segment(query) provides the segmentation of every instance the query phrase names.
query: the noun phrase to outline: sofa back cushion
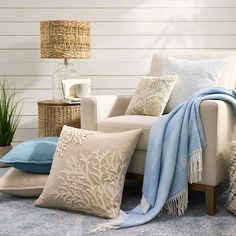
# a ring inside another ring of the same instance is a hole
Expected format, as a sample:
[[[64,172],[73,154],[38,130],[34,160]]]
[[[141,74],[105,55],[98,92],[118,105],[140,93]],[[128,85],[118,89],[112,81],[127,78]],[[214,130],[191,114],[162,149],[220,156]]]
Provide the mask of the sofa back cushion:
[[[210,50],[162,50],[153,55],[152,62],[149,74],[149,76],[161,76],[163,73],[164,68],[167,61],[168,57],[173,57],[182,59],[193,60],[216,59],[220,59],[224,58],[226,59],[224,64],[219,74],[218,79],[217,86],[226,88],[235,89],[236,87],[236,52],[232,51],[220,50],[216,51]]]

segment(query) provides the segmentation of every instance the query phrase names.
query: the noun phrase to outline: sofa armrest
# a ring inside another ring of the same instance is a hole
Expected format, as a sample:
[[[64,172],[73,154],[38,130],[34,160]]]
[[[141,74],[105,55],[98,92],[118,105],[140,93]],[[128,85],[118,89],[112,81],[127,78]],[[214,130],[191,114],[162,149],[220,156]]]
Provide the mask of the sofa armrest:
[[[229,160],[230,156],[230,142],[232,141],[235,127],[235,118],[233,112],[232,106],[228,103],[220,100],[206,100],[201,103],[200,108],[200,112],[203,126],[207,143],[207,145],[203,153],[203,171],[202,175],[203,179],[203,183],[208,185],[215,186],[224,180],[225,176],[227,176],[227,164]]]
[[[99,96],[95,96],[83,97],[81,101],[81,127],[82,129],[93,130],[97,130],[97,123],[102,120],[108,117],[110,117],[124,115],[132,96],[130,95],[97,95]]]

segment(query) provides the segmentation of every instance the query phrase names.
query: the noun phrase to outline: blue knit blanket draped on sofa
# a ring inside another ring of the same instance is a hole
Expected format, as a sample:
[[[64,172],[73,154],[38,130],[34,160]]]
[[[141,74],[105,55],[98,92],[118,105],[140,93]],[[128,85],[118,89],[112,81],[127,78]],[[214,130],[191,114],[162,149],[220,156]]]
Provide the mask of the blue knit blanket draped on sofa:
[[[200,103],[204,100],[222,100],[231,103],[235,116],[236,114],[236,91],[219,88],[211,88],[202,90],[196,93],[187,101],[177,107],[168,114],[161,117],[155,122],[151,129],[149,139],[145,168],[141,203],[131,211],[126,213],[121,210],[118,218],[99,225],[93,232],[97,232],[112,229],[117,229],[135,226],[146,223],[151,220],[162,211],[166,211],[172,215],[182,215],[187,208],[188,196],[188,182],[192,183],[201,181],[202,161],[202,152],[206,144],[205,138],[200,116]]]

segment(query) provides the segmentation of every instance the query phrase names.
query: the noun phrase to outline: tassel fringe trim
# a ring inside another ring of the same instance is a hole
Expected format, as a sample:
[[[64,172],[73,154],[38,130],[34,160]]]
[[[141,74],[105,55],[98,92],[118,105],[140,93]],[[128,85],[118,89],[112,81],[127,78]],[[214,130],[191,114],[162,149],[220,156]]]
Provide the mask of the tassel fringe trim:
[[[202,150],[197,150],[192,153],[191,154],[189,158],[188,167],[188,182],[190,183],[194,183],[201,182],[202,180],[202,174],[201,176],[202,170]]]
[[[170,215],[175,216],[179,216],[183,215],[186,209],[187,209],[188,201],[188,187],[185,188],[185,189],[175,196],[167,200],[163,208],[163,212],[167,212]]]
[[[123,223],[125,220],[127,216],[128,215],[124,212],[120,210],[118,218],[114,219],[112,219],[106,222],[107,223],[98,224],[95,229],[90,230],[89,233],[89,234],[93,234],[101,232],[108,231],[113,229],[117,229],[119,225]]]
[[[105,224],[99,224],[95,229],[91,230],[90,230],[88,234],[94,234],[102,232],[107,231],[118,228],[111,225]]]

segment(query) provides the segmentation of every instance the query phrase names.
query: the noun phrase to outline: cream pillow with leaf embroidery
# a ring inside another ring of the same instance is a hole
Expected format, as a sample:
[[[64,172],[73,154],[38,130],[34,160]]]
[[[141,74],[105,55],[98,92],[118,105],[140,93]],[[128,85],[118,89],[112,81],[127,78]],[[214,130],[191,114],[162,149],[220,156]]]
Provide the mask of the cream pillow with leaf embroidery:
[[[61,133],[52,165],[51,171],[43,192],[37,200],[35,206],[58,208],[80,211],[108,218],[116,218],[119,214],[120,207],[125,177],[130,160],[141,133],[141,130],[136,130],[118,133],[102,133],[94,131],[90,131],[64,126]]]
[[[128,115],[140,115],[161,116],[163,113],[166,105],[169,99],[175,83],[177,76],[173,75],[164,75],[166,76],[154,77],[144,77],[139,83],[129,104],[125,114]]]

